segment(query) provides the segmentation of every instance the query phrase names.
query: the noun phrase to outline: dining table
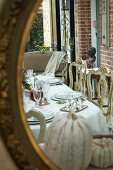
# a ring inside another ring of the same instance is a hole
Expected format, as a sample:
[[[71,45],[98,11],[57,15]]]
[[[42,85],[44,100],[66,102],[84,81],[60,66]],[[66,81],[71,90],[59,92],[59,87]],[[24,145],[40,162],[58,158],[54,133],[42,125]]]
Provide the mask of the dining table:
[[[79,98],[81,94],[77,91],[75,91],[70,88],[61,81],[61,80],[54,77],[43,75],[37,75],[36,78],[40,81],[51,81],[52,79],[52,84],[50,82],[50,86],[48,90],[47,99],[49,101],[48,104],[40,106],[35,105],[35,102],[30,99],[29,100],[25,106],[24,104],[24,108],[26,115],[29,110],[34,110],[38,112],[39,111],[44,115],[47,120],[46,123],[46,130],[47,130],[51,123],[55,118],[56,117],[62,114],[66,114],[70,111],[68,110],[63,110],[66,106],[65,102],[66,96],[64,95],[70,94],[78,95]],[[109,134],[108,126],[107,125],[106,120],[99,107],[94,104],[86,99],[84,97],[83,104],[84,106],[88,106],[82,110],[75,111],[75,113],[76,115],[84,117],[87,121],[92,131],[93,136],[94,135],[97,134]],[[40,125],[38,124],[34,121],[32,120],[36,120],[32,116],[28,121],[29,126],[33,134],[33,135],[37,142],[38,142],[38,139],[37,139],[40,129]],[[59,98],[57,98],[57,96],[61,96],[60,101],[64,101],[63,103],[61,102],[59,102]],[[54,82],[55,80],[55,83],[53,83]]]

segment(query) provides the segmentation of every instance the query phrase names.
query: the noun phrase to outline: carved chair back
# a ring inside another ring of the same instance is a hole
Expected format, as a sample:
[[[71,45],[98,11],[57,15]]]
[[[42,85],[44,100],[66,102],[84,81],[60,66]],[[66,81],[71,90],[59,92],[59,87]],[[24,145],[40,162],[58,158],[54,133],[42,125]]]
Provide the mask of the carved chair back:
[[[86,62],[84,62],[80,57],[76,62],[72,62],[69,67],[69,78],[70,82],[69,87],[77,91],[82,91],[80,92],[85,93],[86,89],[85,91],[86,83]],[[76,81],[74,81],[73,76],[74,72],[73,74],[73,66],[76,66]]]
[[[30,111],[26,113],[26,115],[27,119],[31,118],[33,115],[36,119],[37,117],[38,122],[39,120],[40,125],[40,129],[39,134],[36,135],[38,136],[35,136],[38,143],[44,142],[44,138],[46,130],[46,123],[44,115],[40,112],[38,111],[30,110]]]
[[[74,83],[73,74],[73,66],[77,64],[75,62],[71,62],[69,66],[69,86],[72,90],[73,88]]]
[[[108,108],[106,114],[106,120],[109,125],[109,122],[111,122],[113,118],[113,72],[111,76],[111,81],[109,93],[108,98]]]
[[[108,85],[106,77],[109,72],[108,68],[103,65],[101,65],[99,69],[97,71],[93,70],[90,70],[88,74],[87,75],[87,81],[88,95],[88,99],[91,101],[93,101],[94,98],[93,97],[92,81],[92,74],[95,80],[96,78],[97,80],[97,81],[95,85],[95,89],[97,90],[97,104],[102,110],[103,105],[104,107],[106,102],[107,104],[108,96],[108,92],[107,94],[108,89]]]
[[[82,67],[82,60],[79,58],[76,62],[76,81],[74,83],[74,90],[78,91],[82,91],[82,71],[81,73]]]

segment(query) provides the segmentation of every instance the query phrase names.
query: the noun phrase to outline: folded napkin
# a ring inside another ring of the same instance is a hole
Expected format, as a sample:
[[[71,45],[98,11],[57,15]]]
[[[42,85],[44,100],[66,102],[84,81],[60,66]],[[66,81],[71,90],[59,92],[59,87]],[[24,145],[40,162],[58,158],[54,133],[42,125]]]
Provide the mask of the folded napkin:
[[[45,69],[44,75],[45,74],[47,74],[54,75],[55,73],[58,69],[61,62],[63,58],[66,54],[65,52],[59,51],[54,51]]]

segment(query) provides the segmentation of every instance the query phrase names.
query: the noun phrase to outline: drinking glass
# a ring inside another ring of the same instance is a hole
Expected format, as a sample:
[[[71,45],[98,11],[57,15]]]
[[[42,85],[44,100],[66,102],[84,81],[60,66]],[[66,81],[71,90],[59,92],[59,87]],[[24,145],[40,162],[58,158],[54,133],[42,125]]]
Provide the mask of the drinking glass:
[[[30,99],[30,94],[28,90],[24,88],[22,89],[23,97],[23,101],[24,107],[27,107],[28,104]]]
[[[34,84],[34,90],[40,90],[41,88],[41,82],[36,78],[35,77]]]
[[[48,99],[48,92],[50,87],[50,83],[49,82],[45,82],[45,80],[42,84],[42,89],[44,97],[44,98]]]
[[[35,82],[35,86],[33,92],[33,97],[35,101],[35,106],[39,107],[39,103],[41,96],[41,86],[39,81],[37,79]]]
[[[38,107],[39,107],[39,102],[41,97],[41,93],[40,90],[36,90],[36,92],[34,89],[33,93],[33,97],[35,101],[35,106]]]
[[[27,69],[27,76],[32,76],[33,74],[33,69]]]

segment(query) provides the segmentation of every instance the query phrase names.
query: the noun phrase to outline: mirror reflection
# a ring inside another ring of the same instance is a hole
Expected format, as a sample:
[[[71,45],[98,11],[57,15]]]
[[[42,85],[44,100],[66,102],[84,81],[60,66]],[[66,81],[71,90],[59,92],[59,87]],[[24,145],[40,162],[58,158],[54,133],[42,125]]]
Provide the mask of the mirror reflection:
[[[89,29],[87,35],[88,39],[84,40],[88,43],[83,47],[83,51],[81,51],[83,46],[82,39],[84,32],[79,32],[79,25],[82,29],[83,25],[78,24],[80,20],[77,16],[79,12],[83,13],[83,11],[76,11],[74,14],[74,9],[79,9],[80,2],[75,4],[72,8],[70,1],[62,1],[54,3],[48,0],[44,0],[35,16],[30,32],[24,55],[23,67],[22,77],[23,75],[22,83],[23,105],[28,123],[31,131],[36,141],[48,157],[56,163],[61,168],[65,170],[74,169],[75,165],[79,169],[85,169],[90,164],[100,168],[100,164],[93,162],[93,159],[97,159],[94,154],[92,159],[92,145],[95,144],[95,147],[101,146],[101,140],[96,142],[91,138],[96,135],[102,139],[105,146],[108,141],[105,135],[111,135],[113,131],[112,117],[113,107],[112,109],[113,91],[113,72],[110,66],[108,68],[106,64],[99,62],[99,53],[97,47],[101,43],[94,44],[94,38],[91,39],[91,31],[94,31],[91,22],[90,10],[85,12],[88,14],[86,27]],[[103,164],[102,168],[111,166],[111,164],[105,165]],[[70,18],[73,12],[74,19]],[[108,140],[112,142],[112,137]],[[86,4],[90,7],[90,3]]]

